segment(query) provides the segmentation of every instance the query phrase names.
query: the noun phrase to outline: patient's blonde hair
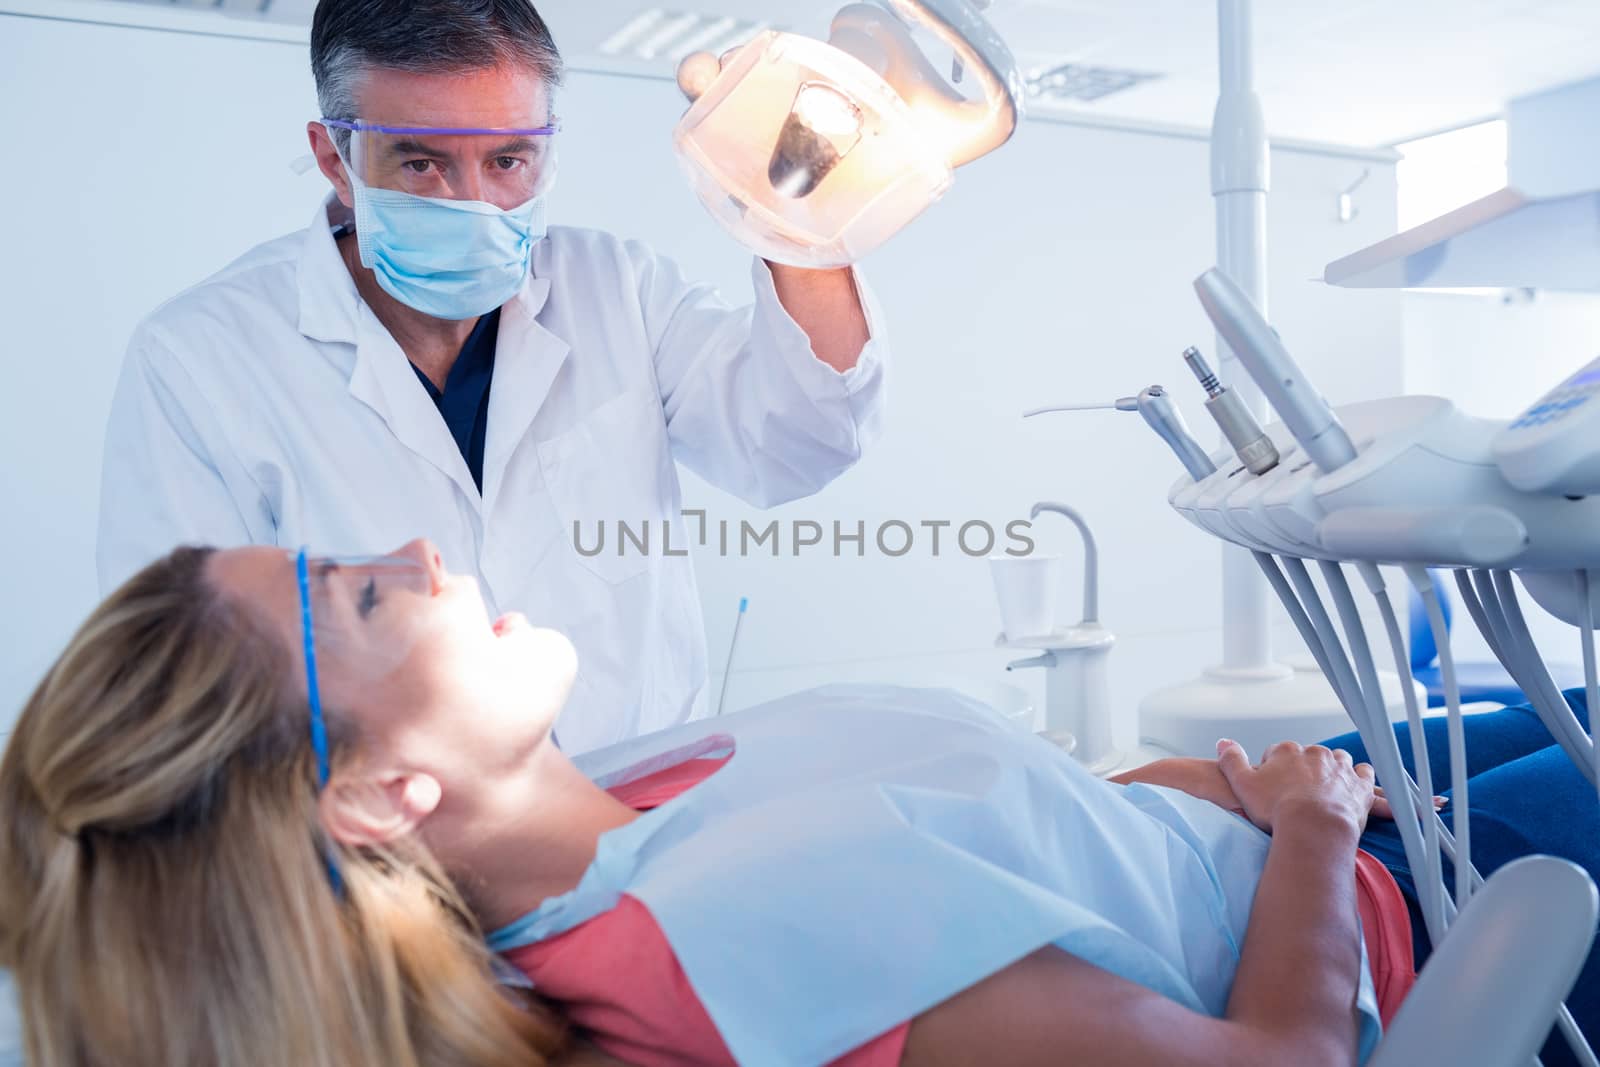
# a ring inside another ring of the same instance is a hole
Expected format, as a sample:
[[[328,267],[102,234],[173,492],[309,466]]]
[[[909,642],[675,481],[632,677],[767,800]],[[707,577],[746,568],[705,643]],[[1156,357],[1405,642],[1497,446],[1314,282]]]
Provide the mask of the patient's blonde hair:
[[[435,862],[415,841],[386,856],[339,851],[342,892],[331,886],[324,859],[333,847],[320,826],[305,703],[288,650],[239,606],[217,594],[205,577],[206,549],[181,549],[135,576],[95,611],[39,686],[18,722],[0,767],[0,962],[15,972],[22,999],[29,1061],[33,1067],[231,1065],[258,1067],[488,1067],[545,1064],[563,1048],[564,1030],[546,1008],[512,1003],[492,980],[488,955],[466,910]]]

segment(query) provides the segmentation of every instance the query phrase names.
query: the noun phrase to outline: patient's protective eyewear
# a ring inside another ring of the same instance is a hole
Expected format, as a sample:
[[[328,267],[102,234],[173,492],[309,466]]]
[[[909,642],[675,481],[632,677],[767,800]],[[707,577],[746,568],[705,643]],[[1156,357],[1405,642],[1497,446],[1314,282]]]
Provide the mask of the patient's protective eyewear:
[[[403,608],[404,598],[429,596],[432,582],[425,567],[417,561],[403,556],[310,557],[304,549],[295,554],[310,720],[310,740],[316,757],[318,789],[326,786],[329,776],[329,749],[324,707],[324,688],[331,675],[337,687],[360,687],[380,680],[404,660],[419,632],[406,622],[416,614],[400,611],[396,622],[377,628],[379,613]]]

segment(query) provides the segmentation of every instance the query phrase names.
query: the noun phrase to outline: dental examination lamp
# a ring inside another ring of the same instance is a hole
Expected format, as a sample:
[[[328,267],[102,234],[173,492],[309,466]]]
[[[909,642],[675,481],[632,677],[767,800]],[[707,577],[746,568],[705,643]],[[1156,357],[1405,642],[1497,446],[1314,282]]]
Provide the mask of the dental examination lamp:
[[[721,57],[702,52],[687,56],[678,67],[678,84],[692,103],[674,133],[675,149],[690,182],[705,207],[736,239],[770,261],[819,270],[847,266],[874,250],[943,195],[953,182],[953,170],[994,150],[1010,138],[1022,115],[1024,84],[1011,53],[971,0],[884,0],[885,8],[856,2],[837,12],[827,43],[791,33],[768,31]],[[955,52],[954,81],[973,78],[978,96],[968,100],[931,64],[912,38],[911,27],[920,25]]]

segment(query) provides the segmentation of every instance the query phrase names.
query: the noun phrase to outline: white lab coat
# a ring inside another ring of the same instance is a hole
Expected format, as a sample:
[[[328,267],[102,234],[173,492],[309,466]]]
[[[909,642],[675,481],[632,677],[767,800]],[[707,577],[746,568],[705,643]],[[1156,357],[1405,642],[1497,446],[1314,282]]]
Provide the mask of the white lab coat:
[[[132,337],[107,431],[98,551],[101,586],[106,591],[179,543],[280,545],[333,554],[384,552],[420,535],[433,539],[451,569],[476,573],[491,613],[515,610],[567,634],[580,654],[580,677],[556,731],[562,746],[579,752],[682,722],[705,707],[706,657],[701,609],[690,558],[662,554],[658,523],[675,519],[675,552],[689,543],[674,460],[753,505],[768,506],[812,494],[855,463],[881,423],[884,355],[879,313],[860,287],[872,337],[855,368],[841,374],[815,358],[806,335],[782,308],[766,264],[756,261],[754,308],[731,309],[708,287],[689,285],[673,263],[604,233],[558,228],[536,247],[529,281],[502,312],[490,398],[481,495],[453,438],[396,342],[359,297],[329,230],[340,207],[331,199],[307,231],[267,243],[153,313]],[[617,552],[615,522],[656,524],[649,555]],[[607,550],[587,558],[574,545],[574,523],[590,548],[604,520]]]

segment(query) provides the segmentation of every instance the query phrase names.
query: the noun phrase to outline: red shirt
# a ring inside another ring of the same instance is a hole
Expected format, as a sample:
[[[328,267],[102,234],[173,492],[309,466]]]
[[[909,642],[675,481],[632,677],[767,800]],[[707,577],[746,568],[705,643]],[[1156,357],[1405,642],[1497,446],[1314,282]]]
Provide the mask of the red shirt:
[[[641,903],[625,894],[611,910],[554,937],[506,952],[504,957],[532,980],[540,994],[556,1002],[575,1025],[588,1031],[601,1049],[639,1067],[693,1067],[736,1064],[689,982],[659,926]],[[1397,883],[1378,860],[1358,852],[1356,874],[1362,922],[1383,1022],[1386,1026],[1414,980],[1409,914]],[[619,799],[642,812],[657,807],[709,776],[730,757],[692,759],[609,790]],[[909,1020],[834,1061],[832,1067],[897,1067],[909,1032]]]
[[[1392,875],[1380,861],[1368,853],[1358,850],[1356,860],[1356,880],[1359,911],[1382,1023],[1387,1028],[1416,980],[1410,914],[1403,894]]]

